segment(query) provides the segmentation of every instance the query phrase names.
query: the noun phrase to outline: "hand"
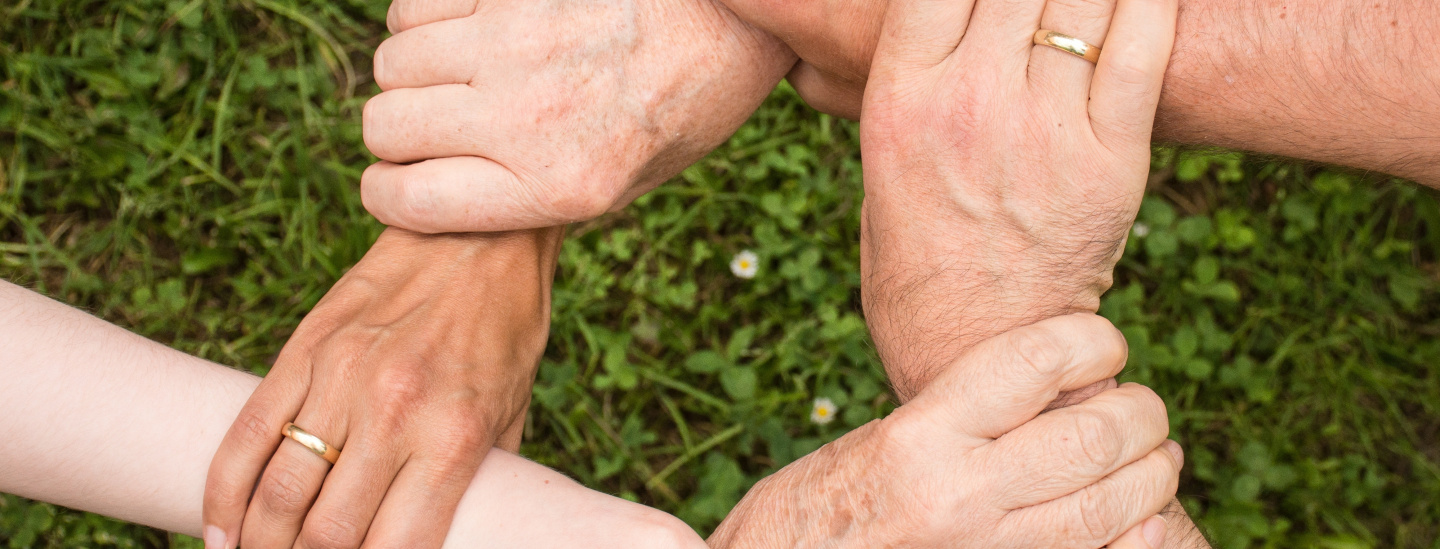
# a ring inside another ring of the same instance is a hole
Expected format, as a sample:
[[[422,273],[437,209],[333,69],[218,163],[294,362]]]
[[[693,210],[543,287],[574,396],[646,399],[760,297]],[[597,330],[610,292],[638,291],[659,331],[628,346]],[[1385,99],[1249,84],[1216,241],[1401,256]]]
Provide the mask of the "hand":
[[[867,195],[862,212],[862,297],[876,346],[902,398],[915,393],[968,346],[1006,329],[1069,312],[1096,311],[1142,198],[1149,170],[1150,132],[1175,31],[1177,0],[976,0],[972,3],[892,0],[876,56],[860,127]],[[1104,47],[1098,65],[1031,41],[1039,27],[1063,32]]]
[[[762,102],[795,59],[779,41],[741,23],[731,12],[711,0],[618,0],[600,3],[553,0],[499,2],[395,0],[389,22],[396,35],[382,43],[375,56],[375,77],[383,92],[365,105],[364,138],[371,151],[385,161],[368,168],[361,181],[365,207],[385,224],[422,232],[459,232],[525,229],[587,220],[623,206],[695,162],[731,135]]]
[[[1163,509],[1175,493],[1184,456],[1176,443],[1166,440],[1169,425],[1163,402],[1146,387],[1129,384],[1105,391],[1078,405],[1041,413],[1061,392],[1081,388],[1115,375],[1125,365],[1126,341],[1108,321],[1093,315],[1067,315],[1005,333],[973,347],[921,394],[885,419],[867,424],[763,480],[751,490],[710,539],[711,547],[1054,547],[1099,548]]]
[[[226,435],[209,470],[204,503],[207,549],[294,547],[440,547],[459,499],[487,453],[498,439],[512,452],[519,446],[520,426],[548,331],[549,292],[562,233],[560,229],[492,235],[420,235],[390,228],[306,317]],[[291,421],[342,451],[335,467],[299,444],[280,437],[282,426]]]

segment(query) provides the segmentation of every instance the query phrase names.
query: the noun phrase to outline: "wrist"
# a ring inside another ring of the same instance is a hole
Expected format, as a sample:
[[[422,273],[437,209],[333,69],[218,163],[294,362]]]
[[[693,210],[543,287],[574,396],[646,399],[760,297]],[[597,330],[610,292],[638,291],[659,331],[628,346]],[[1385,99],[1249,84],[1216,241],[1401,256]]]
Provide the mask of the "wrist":
[[[376,255],[391,265],[431,270],[441,273],[459,269],[481,276],[495,276],[516,270],[526,273],[553,273],[564,231],[564,226],[529,230],[488,233],[454,233],[426,234],[393,227],[387,228],[378,239],[367,256]]]
[[[368,307],[381,319],[398,319],[418,312],[438,318],[447,318],[451,327],[500,345],[525,363],[538,359],[548,336],[551,288],[564,227],[497,233],[424,234],[388,227],[358,264],[335,285],[308,316],[292,340],[303,341],[328,334],[351,321],[354,315]]]
[[[1098,310],[1101,295],[1112,285],[1114,261],[1122,247],[1117,243],[1072,241],[1065,236],[1033,235],[999,221],[958,214],[954,211],[885,211],[868,195],[861,219],[862,303],[874,343],[901,402],[908,401],[971,346],[1006,331],[1057,316]],[[1081,234],[1096,234],[1086,230],[1076,230]]]

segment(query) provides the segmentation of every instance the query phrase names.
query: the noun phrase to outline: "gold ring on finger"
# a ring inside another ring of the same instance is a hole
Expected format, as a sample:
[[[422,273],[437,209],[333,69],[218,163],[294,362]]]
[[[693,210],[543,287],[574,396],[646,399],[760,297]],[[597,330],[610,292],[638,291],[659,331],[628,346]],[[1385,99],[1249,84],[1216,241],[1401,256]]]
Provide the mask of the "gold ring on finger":
[[[1050,47],[1076,56],[1093,63],[1098,63],[1101,48],[1077,38],[1050,30],[1042,29],[1034,33],[1034,44]]]
[[[340,451],[292,422],[286,424],[282,430],[282,435],[297,442],[333,465],[338,461]]]

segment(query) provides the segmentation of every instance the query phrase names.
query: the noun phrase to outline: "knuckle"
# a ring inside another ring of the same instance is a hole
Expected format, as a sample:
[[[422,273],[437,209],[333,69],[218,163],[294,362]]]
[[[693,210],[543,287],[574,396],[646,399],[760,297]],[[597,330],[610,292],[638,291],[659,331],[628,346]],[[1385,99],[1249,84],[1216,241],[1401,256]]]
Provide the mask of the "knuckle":
[[[412,408],[424,398],[427,384],[423,369],[407,362],[401,362],[384,369],[376,374],[371,388],[382,422],[397,425]]]
[[[237,509],[242,512],[249,499],[251,491],[254,485],[253,478],[248,482],[215,474],[210,474],[206,481],[204,497],[206,511],[224,511],[230,509]]]
[[[1080,506],[1080,516],[1078,526],[1081,539],[1092,540],[1102,543],[1119,536],[1121,523],[1118,508],[1120,504],[1117,498],[1105,497],[1091,487],[1084,490],[1078,494]]]
[[[391,4],[387,14],[386,22],[388,29],[391,33],[398,33],[403,32],[418,25],[418,16],[419,10],[417,6],[418,0],[395,0]]]
[[[1168,409],[1163,399],[1152,389],[1145,385],[1133,384],[1126,384],[1125,389],[1132,394],[1139,417],[1149,419],[1168,426]]]
[[[1101,318],[1104,324],[1103,332],[1105,336],[1097,339],[1101,344],[1101,354],[1109,363],[1122,366],[1128,362],[1129,349],[1127,340],[1122,332],[1107,320]]]
[[[550,207],[566,219],[579,222],[596,218],[609,212],[621,194],[616,185],[612,184],[608,178],[578,178],[570,181],[584,181],[584,183],[553,187],[548,193],[547,201]]]
[[[476,449],[471,447],[468,451],[457,449],[443,455],[416,469],[415,474],[419,484],[434,492],[438,498],[449,498],[452,504],[461,497],[464,489],[473,478],[480,465]]]
[[[388,110],[386,106],[389,92],[382,92],[367,100],[362,108],[362,141],[370,152],[381,159],[388,159],[392,156],[386,147],[388,143],[386,136]]]
[[[264,416],[260,410],[246,407],[237,418],[232,426],[238,442],[245,450],[253,450],[268,446],[275,440],[281,437],[280,431],[281,425],[272,425]]]
[[[306,483],[300,473],[287,466],[280,466],[269,469],[256,491],[256,497],[266,510],[281,516],[292,517],[302,515],[308,507],[310,496]]]
[[[412,361],[398,361],[392,363],[391,367],[385,368],[376,374],[373,388],[377,395],[388,401],[397,402],[411,402],[419,400],[423,393],[426,385],[426,377],[421,366]]]
[[[426,175],[419,170],[409,169],[399,178],[398,201],[396,206],[402,219],[418,221],[438,218],[443,214],[442,207],[437,201],[434,185],[437,181],[434,177]]]
[[[473,14],[477,8],[477,3],[473,0],[397,0],[391,4],[386,21],[388,29],[393,33],[400,33],[428,23],[459,18]]]
[[[875,422],[877,438],[881,447],[887,449],[886,453],[894,453],[898,455],[905,455],[919,448],[926,448],[933,432],[932,428],[921,421],[915,421],[916,417],[903,407],[890,416]]]
[[[1132,56],[1128,57],[1122,56],[1108,64],[1108,80],[1114,84],[1120,86],[1123,91],[1134,93],[1146,93],[1154,84],[1154,77],[1149,67]]]
[[[1178,490],[1180,470],[1169,456],[1163,455],[1166,450],[1160,448],[1152,458],[1156,464],[1153,469],[1144,479],[1144,485],[1143,489],[1157,500],[1167,501],[1173,498]]]
[[[478,449],[486,449],[493,444],[489,431],[480,422],[467,419],[461,419],[442,429],[438,438],[451,452],[450,461],[454,461],[458,458],[466,458],[475,454]]]
[[[1123,450],[1123,442],[1114,423],[1109,417],[1096,413],[1085,412],[1074,414],[1071,421],[1069,436],[1073,442],[1072,459],[1076,460],[1072,465],[1079,471],[1092,478],[1101,476],[1113,469]]]
[[[1159,492],[1161,501],[1168,501],[1174,499],[1178,492],[1181,470],[1176,463],[1168,458],[1165,458],[1165,464],[1162,470],[1162,481]]]
[[[389,168],[382,163],[371,164],[362,174],[360,191],[362,206],[379,221],[386,225],[393,225],[394,221],[388,210],[393,200],[386,198],[389,190],[382,182],[382,170]]]
[[[945,537],[946,532],[951,531],[956,520],[956,514],[950,511],[948,507],[929,501],[920,500],[915,503],[914,511],[917,518],[918,531],[920,539],[939,539]]]
[[[307,358],[312,364],[325,366],[334,369],[351,369],[359,359],[364,356],[373,340],[350,330],[343,329],[328,335],[320,344],[309,350]]]
[[[340,515],[326,514],[307,519],[304,529],[301,533],[300,538],[305,547],[312,549],[352,549],[360,546],[363,540],[365,532],[365,526],[355,517]]]
[[[387,57],[386,52],[392,48],[393,40],[387,39],[377,46],[376,50],[372,63],[372,73],[377,86],[383,91],[394,89],[396,87],[392,77],[392,67],[385,61]]]
[[[1150,105],[1152,109],[1154,102],[1159,95],[1160,76],[1154,68],[1147,66],[1143,60],[1144,54],[1138,51],[1136,55],[1125,55],[1126,52],[1111,52],[1110,61],[1096,73],[1096,81],[1104,83],[1108,87],[1110,96],[1138,105]],[[1118,136],[1137,136],[1148,135],[1152,125],[1150,117],[1133,115],[1130,107],[1118,108],[1108,109],[1103,117],[1103,125]]]
[[[1128,354],[1128,343],[1118,328],[1106,318],[1093,314],[1077,314],[1070,317],[1075,324],[1075,331],[1084,335],[1078,340],[1088,342],[1083,348],[1087,353],[1103,361],[1107,364],[1123,364]]]
[[[1068,352],[1062,340],[1049,327],[1031,326],[1012,333],[1009,342],[1011,352],[1019,362],[1035,380],[1046,380],[1055,376],[1066,362]]]
[[[387,11],[386,20],[387,29],[390,33],[395,34],[399,33],[405,28],[401,24],[401,10],[406,0],[393,0]]]

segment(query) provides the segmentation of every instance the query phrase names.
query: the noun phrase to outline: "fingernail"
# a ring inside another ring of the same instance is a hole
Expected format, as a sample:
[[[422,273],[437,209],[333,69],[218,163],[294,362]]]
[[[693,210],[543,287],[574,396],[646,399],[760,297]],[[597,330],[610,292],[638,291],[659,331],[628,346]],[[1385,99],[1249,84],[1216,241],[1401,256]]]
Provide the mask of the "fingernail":
[[[223,530],[216,526],[211,525],[204,528],[203,538],[205,549],[231,549],[226,545],[227,537]]]
[[[1142,528],[1142,534],[1150,548],[1159,549],[1165,543],[1166,523],[1161,517],[1157,516],[1149,519],[1145,522]]]
[[[1162,445],[1169,451],[1179,467],[1183,468],[1185,462],[1184,451],[1178,443],[1172,440],[1166,440]]]

